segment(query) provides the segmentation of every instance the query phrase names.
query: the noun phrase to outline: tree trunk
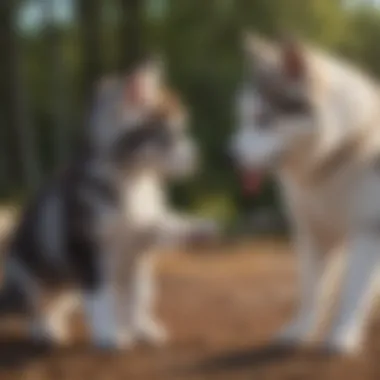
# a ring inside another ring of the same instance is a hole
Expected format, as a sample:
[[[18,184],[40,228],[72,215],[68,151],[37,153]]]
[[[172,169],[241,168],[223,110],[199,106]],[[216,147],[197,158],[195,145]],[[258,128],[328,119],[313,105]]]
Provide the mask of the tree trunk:
[[[1,190],[5,191],[20,185],[21,179],[21,165],[18,153],[18,145],[16,142],[16,135],[14,129],[11,128],[12,112],[13,105],[10,96],[12,85],[11,77],[13,69],[13,62],[10,53],[12,49],[12,30],[11,1],[3,1],[0,5],[0,55],[3,57],[0,61],[0,73],[1,77],[0,90],[0,96],[1,116],[0,125],[2,137],[4,141],[1,148],[4,149],[2,158],[5,159],[3,170],[4,178],[1,184]]]
[[[101,48],[100,42],[101,43],[102,32],[101,13],[101,0],[78,0],[78,12],[80,28],[81,47],[82,55],[82,90],[86,105],[92,94],[94,84],[101,74],[102,69]]]
[[[143,29],[145,4],[144,0],[120,0],[120,42],[120,69],[124,71],[127,70],[137,62],[143,56]]]
[[[2,108],[0,115],[0,197],[4,196],[9,189],[10,183],[9,162],[8,158],[9,158],[7,147],[7,125],[5,119],[4,111]],[[2,101],[2,96],[0,98]]]
[[[46,52],[46,57],[47,67],[51,67],[49,85],[47,92],[48,105],[52,124],[52,143],[54,148],[55,162],[55,166],[61,166],[64,162],[68,152],[69,134],[68,128],[69,124],[67,117],[68,117],[67,74],[64,63],[62,40],[62,35],[56,22],[56,9],[57,1],[51,0],[42,0],[44,8],[44,22],[45,42],[47,47]]]
[[[0,4],[0,33],[1,37],[0,50],[2,65],[1,70],[3,82],[1,86],[3,92],[2,99],[4,107],[3,115],[7,128],[7,132],[9,163],[9,173],[12,177],[12,185],[20,185],[20,178],[29,191],[35,190],[40,181],[40,174],[34,137],[34,132],[27,103],[26,91],[23,78],[22,67],[22,60],[20,54],[20,45],[17,33],[15,21],[17,10],[17,2],[12,0],[3,0]]]

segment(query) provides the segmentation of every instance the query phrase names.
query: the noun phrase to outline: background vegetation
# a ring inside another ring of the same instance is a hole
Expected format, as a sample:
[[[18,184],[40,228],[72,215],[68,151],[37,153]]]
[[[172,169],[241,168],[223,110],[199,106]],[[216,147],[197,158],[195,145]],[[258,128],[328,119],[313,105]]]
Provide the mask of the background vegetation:
[[[226,139],[233,126],[233,105],[234,91],[239,80],[241,63],[239,40],[242,29],[249,28],[269,35],[288,27],[321,45],[349,57],[375,75],[380,75],[380,4],[376,1],[309,0],[79,0],[1,0],[0,8],[0,197],[5,200],[14,198],[21,199],[32,192],[59,166],[69,157],[81,128],[87,101],[94,81],[103,74],[117,70],[127,70],[130,64],[146,51],[161,51],[166,58],[170,80],[181,93],[191,109],[193,130],[202,148],[204,167],[195,180],[185,186],[178,186],[173,193],[178,204],[227,220],[234,220],[236,216],[263,204],[276,207],[275,189],[270,184],[259,199],[245,199],[240,193],[233,171],[221,158]]]

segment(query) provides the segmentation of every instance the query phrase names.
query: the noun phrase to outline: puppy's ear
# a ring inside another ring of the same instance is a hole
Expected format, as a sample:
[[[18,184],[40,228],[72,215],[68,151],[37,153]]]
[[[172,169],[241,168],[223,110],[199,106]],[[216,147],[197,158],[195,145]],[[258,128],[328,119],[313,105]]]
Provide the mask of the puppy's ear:
[[[156,104],[160,97],[164,74],[164,69],[162,60],[157,58],[150,58],[139,64],[128,77],[125,88],[125,101],[130,105],[136,107],[148,107]]]
[[[283,73],[287,78],[296,81],[304,79],[306,75],[307,71],[307,66],[306,53],[303,45],[298,40],[293,37],[287,37],[282,39],[280,43],[280,62]]]

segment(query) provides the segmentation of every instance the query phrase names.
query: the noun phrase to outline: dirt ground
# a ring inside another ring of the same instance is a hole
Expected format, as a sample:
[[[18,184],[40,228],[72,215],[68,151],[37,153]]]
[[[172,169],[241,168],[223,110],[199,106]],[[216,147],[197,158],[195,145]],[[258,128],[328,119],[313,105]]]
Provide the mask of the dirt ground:
[[[185,253],[164,254],[158,263],[158,281],[160,294],[157,311],[171,332],[171,340],[166,347],[159,348],[140,346],[130,351],[114,353],[101,353],[82,344],[64,348],[50,349],[34,346],[19,334],[8,333],[0,336],[0,380],[82,380],[86,379],[97,380],[119,379],[138,380],[205,380],[218,379],[243,380],[254,379],[258,380],[285,379],[289,380],[306,379],[380,379],[380,324],[375,318],[370,330],[370,337],[364,354],[354,359],[343,358],[304,350],[282,350],[267,344],[275,331],[291,316],[296,304],[295,270],[294,259],[286,243],[271,240],[236,245],[193,254]]]

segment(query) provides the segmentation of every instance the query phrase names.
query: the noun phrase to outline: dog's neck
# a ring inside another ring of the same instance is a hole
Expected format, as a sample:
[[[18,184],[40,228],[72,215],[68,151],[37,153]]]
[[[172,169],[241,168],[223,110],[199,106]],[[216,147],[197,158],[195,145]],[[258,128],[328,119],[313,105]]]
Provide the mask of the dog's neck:
[[[313,142],[306,143],[296,151],[291,154],[285,162],[281,170],[281,175],[303,186],[314,186],[325,182],[337,175],[347,168],[352,167],[358,168],[371,163],[371,160],[376,160],[380,155],[380,131],[375,120],[372,125],[367,128],[359,130],[342,139],[333,149],[320,156],[316,157],[314,153],[316,148]]]
[[[294,182],[308,186],[313,186],[325,183],[334,178],[348,169],[359,169],[369,165],[380,157],[380,112],[375,112],[368,123],[360,125],[350,130],[348,128],[338,135],[339,136],[334,143],[326,149],[321,149],[320,136],[316,136],[298,145],[287,157],[281,169],[281,175],[287,177]],[[380,108],[380,96],[377,96],[379,105]]]
[[[141,227],[155,223],[166,208],[166,198],[165,179],[163,174],[155,167],[130,166],[122,167],[114,164],[108,157],[92,147],[87,141],[82,145],[74,159],[72,165],[72,169],[74,176],[81,176],[85,173],[91,177],[105,181],[113,187],[120,196],[124,217],[132,224]]]
[[[284,162],[281,174],[296,182],[313,185],[323,182],[336,175],[341,170],[354,165],[358,166],[369,163],[380,155],[380,89],[374,85],[374,81],[361,73],[339,61],[325,56],[319,56],[315,63],[320,72],[318,77],[324,77],[326,81],[319,81],[319,86],[315,93],[315,98],[324,100],[325,106],[317,109],[320,119],[320,126],[315,135],[308,140],[297,145]],[[335,82],[334,92],[328,89]]]

